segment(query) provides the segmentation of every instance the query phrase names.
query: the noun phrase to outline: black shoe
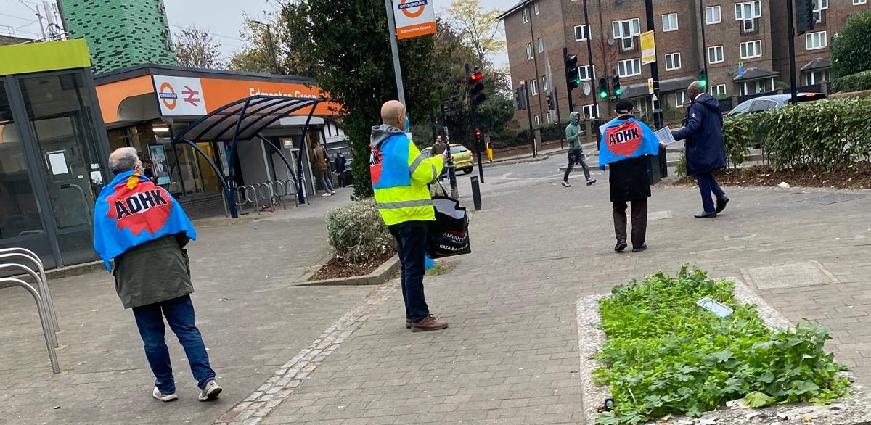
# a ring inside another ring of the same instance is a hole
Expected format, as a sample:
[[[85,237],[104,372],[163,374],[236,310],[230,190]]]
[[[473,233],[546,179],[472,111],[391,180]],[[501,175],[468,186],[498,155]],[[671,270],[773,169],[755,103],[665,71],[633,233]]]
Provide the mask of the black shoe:
[[[618,240],[618,241],[614,249],[616,253],[617,252],[623,252],[627,247],[628,246],[625,240]]]
[[[647,248],[647,247],[646,243],[640,246],[632,248],[632,252],[641,252],[646,250]]]
[[[598,181],[595,179],[589,179],[591,180],[587,180],[586,185],[589,186],[590,186],[596,183]]]
[[[716,208],[715,213],[719,213],[723,211],[727,205],[729,201],[728,197],[724,195],[725,196],[716,199]]]
[[[718,215],[717,214],[716,212],[701,212],[703,213],[695,214],[694,217],[697,218],[714,218]]]

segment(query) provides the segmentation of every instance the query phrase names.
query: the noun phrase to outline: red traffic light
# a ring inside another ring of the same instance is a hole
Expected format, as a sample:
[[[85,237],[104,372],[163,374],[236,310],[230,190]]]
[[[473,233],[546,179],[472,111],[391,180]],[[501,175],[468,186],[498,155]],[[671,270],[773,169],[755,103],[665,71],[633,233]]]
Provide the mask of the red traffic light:
[[[475,134],[476,137],[479,138],[483,136],[483,134],[482,130],[478,129],[476,129]]]
[[[478,82],[483,80],[483,74],[480,72],[474,72],[469,75],[469,81],[473,83]]]

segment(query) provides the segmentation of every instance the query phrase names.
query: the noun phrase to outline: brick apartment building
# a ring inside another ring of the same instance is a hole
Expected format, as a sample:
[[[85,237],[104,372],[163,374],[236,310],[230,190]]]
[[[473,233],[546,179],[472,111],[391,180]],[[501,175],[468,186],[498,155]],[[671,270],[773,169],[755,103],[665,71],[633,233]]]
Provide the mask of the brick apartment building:
[[[651,66],[641,64],[640,33],[647,30],[644,0],[588,0],[587,5],[590,28],[584,27],[584,0],[523,0],[502,15],[505,27],[512,84],[515,88],[525,83],[529,89],[530,105],[535,127],[556,121],[557,113],[548,109],[547,94],[555,91],[562,122],[566,122],[569,110],[562,49],[578,56],[582,86],[572,92],[576,109],[590,116],[600,77],[605,77],[610,85],[614,74],[619,75],[624,98],[632,99],[643,118],[651,119],[652,102],[647,85]],[[654,26],[660,82],[660,100],[666,123],[679,120],[687,103],[686,87],[698,77],[706,59],[708,63],[708,80],[711,93],[721,98],[730,98],[733,104],[743,96],[773,91],[789,81],[785,2],[769,0],[702,0],[701,8],[699,0],[655,0],[654,5]],[[841,28],[848,15],[869,7],[868,0],[830,0],[816,0],[820,18],[814,31],[796,38],[797,66],[800,70],[799,86],[813,86],[828,78],[830,38]],[[599,115],[606,117],[613,114],[614,98],[599,102]],[[528,127],[527,111],[517,111],[516,116],[522,128]],[[592,50],[592,68],[589,64],[587,42],[588,36]],[[707,46],[702,43],[702,30]]]

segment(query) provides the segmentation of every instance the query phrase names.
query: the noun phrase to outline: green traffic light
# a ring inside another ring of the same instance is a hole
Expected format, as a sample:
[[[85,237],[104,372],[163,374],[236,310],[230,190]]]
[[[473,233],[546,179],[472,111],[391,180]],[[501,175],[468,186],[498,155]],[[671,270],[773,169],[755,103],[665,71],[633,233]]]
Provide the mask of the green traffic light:
[[[702,88],[706,88],[707,84],[707,81],[705,80],[700,80],[699,83],[699,87]]]
[[[600,91],[599,93],[599,97],[602,99],[606,99],[608,97],[608,93],[605,91]]]
[[[618,89],[615,91],[615,95],[618,96],[622,95],[622,89]]]

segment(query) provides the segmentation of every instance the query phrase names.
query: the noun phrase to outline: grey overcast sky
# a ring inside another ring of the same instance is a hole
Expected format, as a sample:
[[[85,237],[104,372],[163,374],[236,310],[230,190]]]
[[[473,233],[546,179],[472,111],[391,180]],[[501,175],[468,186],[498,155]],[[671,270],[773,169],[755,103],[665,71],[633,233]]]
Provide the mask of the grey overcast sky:
[[[211,33],[221,44],[225,57],[229,57],[234,51],[240,50],[244,43],[238,38],[245,14],[252,17],[262,16],[264,11],[277,8],[276,0],[164,0],[170,25],[173,33],[180,27],[195,25]],[[43,0],[0,0],[0,34],[29,38],[40,38],[40,26],[36,16],[36,9],[43,11]],[[516,4],[519,0],[480,0],[482,7],[488,10],[494,8],[505,10]],[[437,11],[443,13],[452,0],[433,0]],[[499,66],[508,61],[506,55],[502,55],[494,61]]]

